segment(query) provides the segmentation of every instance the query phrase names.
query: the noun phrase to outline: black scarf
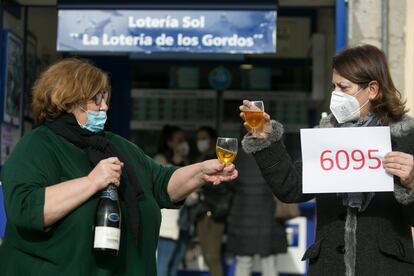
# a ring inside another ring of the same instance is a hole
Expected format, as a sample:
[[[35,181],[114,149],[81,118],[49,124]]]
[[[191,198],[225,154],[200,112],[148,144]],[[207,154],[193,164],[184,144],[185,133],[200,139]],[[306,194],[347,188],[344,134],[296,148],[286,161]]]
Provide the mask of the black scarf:
[[[65,113],[53,121],[46,122],[45,125],[58,135],[63,137],[73,144],[82,149],[86,152],[89,160],[94,167],[103,159],[111,157],[118,157],[119,160],[124,163],[121,176],[121,183],[119,188],[120,198],[125,201],[128,214],[128,221],[132,231],[133,236],[136,242],[138,241],[139,221],[140,213],[139,215],[138,202],[139,198],[143,195],[143,191],[138,179],[133,171],[128,165],[122,155],[105,136],[104,131],[96,133],[87,130],[80,127],[74,115],[70,113]]]
[[[343,205],[348,207],[357,208],[359,212],[363,212],[368,206],[371,201],[376,194],[373,192],[356,192],[352,193],[343,193],[339,195],[342,197]],[[378,126],[382,126],[381,122],[373,113],[369,113],[366,117],[360,119],[356,122],[349,122],[340,124],[338,123],[337,127],[363,127]]]

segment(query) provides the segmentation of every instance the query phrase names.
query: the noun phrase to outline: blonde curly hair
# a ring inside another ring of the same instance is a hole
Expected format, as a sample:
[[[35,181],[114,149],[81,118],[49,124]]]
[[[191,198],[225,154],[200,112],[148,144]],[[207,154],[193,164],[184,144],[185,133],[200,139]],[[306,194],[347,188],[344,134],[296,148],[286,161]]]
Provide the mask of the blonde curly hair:
[[[46,69],[37,80],[32,90],[33,95],[32,104],[32,109],[34,118],[37,123],[53,120],[65,112],[69,112],[73,108],[94,98],[96,94],[106,92],[110,95],[111,89],[108,76],[105,72],[93,65],[88,61],[75,58],[68,58],[57,62]]]

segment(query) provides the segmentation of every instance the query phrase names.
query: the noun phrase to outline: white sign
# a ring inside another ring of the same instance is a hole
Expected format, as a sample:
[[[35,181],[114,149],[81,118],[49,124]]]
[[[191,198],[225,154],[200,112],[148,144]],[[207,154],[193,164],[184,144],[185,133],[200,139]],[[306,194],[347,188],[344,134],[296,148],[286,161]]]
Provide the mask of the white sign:
[[[290,220],[286,221],[286,231],[288,243],[287,253],[281,253],[276,255],[276,267],[277,271],[276,275],[283,274],[306,275],[306,262],[301,260],[306,250],[307,246],[307,217],[297,217]],[[262,265],[260,256],[256,255],[255,254],[252,271],[257,273],[262,272]],[[235,275],[233,274],[229,273],[229,275]]]
[[[286,232],[288,243],[287,253],[281,253],[276,255],[276,267],[277,271],[276,276],[280,273],[287,273],[297,275],[305,275],[306,271],[306,262],[301,260],[304,254],[308,245],[307,236],[307,225],[308,221],[306,217],[297,217],[290,220],[286,221]],[[199,243],[195,243],[193,248],[194,254],[193,258],[189,261],[187,261],[187,267],[182,271],[201,272],[207,272],[209,269],[203,257],[202,251]],[[252,272],[262,272],[261,259],[259,255],[254,255]],[[234,275],[236,266],[236,259],[232,258],[231,260],[227,260],[228,268],[228,275]]]
[[[384,170],[382,163],[383,158],[385,154],[391,151],[391,140],[389,127],[356,127],[354,128],[327,128],[301,129],[301,139],[303,170],[303,193],[320,193],[365,192],[393,191],[393,177]]]
[[[297,217],[287,221],[286,224],[286,229],[288,244],[288,249],[286,253],[280,254],[277,255],[277,259],[276,266],[279,273],[299,274],[304,275],[306,272],[306,262],[301,260],[306,250],[307,244],[307,217]]]

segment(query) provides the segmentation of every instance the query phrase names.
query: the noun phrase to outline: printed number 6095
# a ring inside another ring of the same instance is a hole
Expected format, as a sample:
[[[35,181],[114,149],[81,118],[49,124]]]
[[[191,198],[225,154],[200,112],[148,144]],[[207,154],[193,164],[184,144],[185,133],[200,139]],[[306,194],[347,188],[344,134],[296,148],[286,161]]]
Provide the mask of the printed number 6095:
[[[380,158],[374,156],[374,153],[376,153],[380,150],[370,149],[368,150],[366,156],[362,150],[357,149],[350,152],[350,153],[344,150],[339,150],[335,152],[331,150],[325,150],[321,153],[320,158],[320,163],[322,170],[329,171],[335,168],[342,170],[346,170],[350,169],[357,170],[363,169],[366,165],[370,169],[374,170],[380,168],[382,163]]]

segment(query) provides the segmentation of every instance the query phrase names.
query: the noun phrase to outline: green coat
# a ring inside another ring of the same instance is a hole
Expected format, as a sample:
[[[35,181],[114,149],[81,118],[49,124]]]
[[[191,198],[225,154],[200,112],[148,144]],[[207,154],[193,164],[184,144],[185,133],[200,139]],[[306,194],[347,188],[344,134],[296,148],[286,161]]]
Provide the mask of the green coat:
[[[135,171],[143,187],[144,195],[138,203],[141,216],[138,246],[135,245],[126,217],[128,215],[124,202],[121,202],[122,216],[120,254],[116,257],[96,257],[92,250],[95,214],[99,198],[99,192],[52,226],[45,228],[43,222],[43,212],[45,187],[75,178],[86,176],[93,169],[84,151],[54,133],[45,126],[40,126],[21,139],[3,168],[2,175],[7,222],[4,240],[0,248],[0,272],[2,276],[15,275],[80,275],[126,275],[149,276],[156,275],[156,262],[155,257],[161,217],[159,208],[176,208],[180,207],[171,202],[167,193],[167,184],[176,167],[163,167],[144,154],[142,150],[132,143],[114,134],[106,133],[106,137],[123,153],[129,166]]]

